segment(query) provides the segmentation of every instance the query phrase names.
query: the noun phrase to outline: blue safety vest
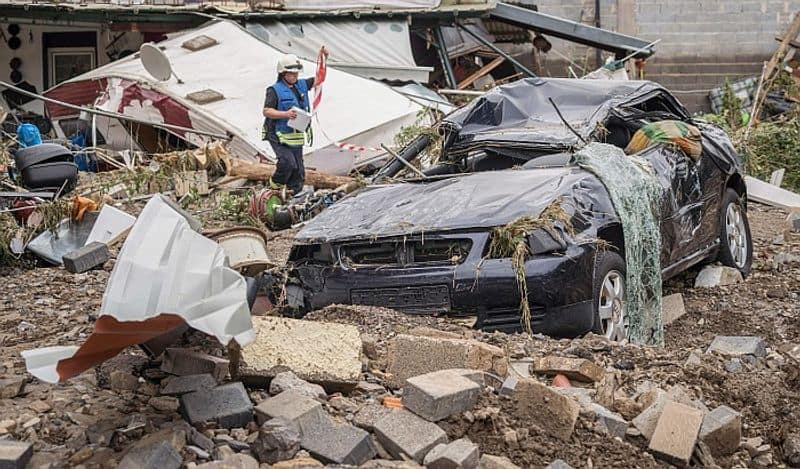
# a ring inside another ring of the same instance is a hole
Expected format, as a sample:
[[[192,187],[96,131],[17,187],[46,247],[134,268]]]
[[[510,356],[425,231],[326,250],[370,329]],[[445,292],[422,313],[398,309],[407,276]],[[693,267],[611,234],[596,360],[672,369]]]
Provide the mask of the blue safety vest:
[[[286,111],[294,107],[309,111],[309,100],[307,83],[305,79],[298,79],[294,86],[303,98],[302,103],[298,101],[297,96],[290,86],[285,83],[283,79],[280,79],[272,86],[275,91],[277,96],[277,110],[282,111]],[[305,142],[305,133],[292,128],[288,124],[288,119],[277,119],[275,129],[279,142],[288,146],[303,146]]]

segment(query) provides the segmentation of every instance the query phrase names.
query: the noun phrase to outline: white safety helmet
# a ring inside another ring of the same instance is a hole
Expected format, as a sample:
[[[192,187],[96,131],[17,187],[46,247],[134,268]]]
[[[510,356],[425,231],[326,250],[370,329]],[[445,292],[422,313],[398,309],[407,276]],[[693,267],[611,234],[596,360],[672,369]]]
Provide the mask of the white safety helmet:
[[[293,72],[297,73],[301,72],[303,68],[302,64],[297,56],[293,54],[285,54],[278,60],[277,67],[278,73]]]

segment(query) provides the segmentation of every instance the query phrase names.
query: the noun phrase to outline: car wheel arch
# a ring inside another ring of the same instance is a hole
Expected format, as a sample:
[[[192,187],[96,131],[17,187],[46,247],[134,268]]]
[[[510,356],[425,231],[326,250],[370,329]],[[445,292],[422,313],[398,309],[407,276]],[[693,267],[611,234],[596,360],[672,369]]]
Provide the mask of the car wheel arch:
[[[740,173],[736,172],[729,176],[724,187],[723,192],[729,188],[735,190],[739,196],[743,198],[743,201],[747,201],[746,200],[747,191],[743,176]]]
[[[611,248],[616,252],[624,259],[625,257],[625,246],[623,229],[621,223],[616,222],[614,223],[608,224],[599,229],[597,233],[597,238],[611,245]]]

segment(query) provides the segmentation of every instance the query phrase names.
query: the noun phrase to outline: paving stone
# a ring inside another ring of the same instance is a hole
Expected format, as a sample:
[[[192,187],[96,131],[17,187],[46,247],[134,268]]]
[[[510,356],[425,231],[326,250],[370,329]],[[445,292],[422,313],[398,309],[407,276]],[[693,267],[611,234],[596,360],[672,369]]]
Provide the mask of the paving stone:
[[[739,447],[742,434],[741,428],[742,424],[741,414],[733,409],[724,405],[716,408],[705,416],[700,430],[699,437],[710,449],[714,457],[726,456],[734,453]]]
[[[430,421],[438,421],[453,415],[461,413],[474,407],[480,394],[481,386],[473,381],[449,370],[442,370],[406,379],[402,401],[407,409]]]
[[[0,440],[0,468],[5,469],[23,469],[30,460],[33,455],[33,445],[30,443],[11,440]]]
[[[177,348],[168,348],[165,352],[161,367],[161,370],[172,374],[181,376],[202,374],[209,373],[219,382],[223,381],[227,376],[229,371],[229,361],[224,359],[200,352]]]
[[[13,376],[15,377],[0,379],[0,398],[5,399],[11,399],[21,394],[26,382],[25,378],[22,376]]]
[[[65,268],[68,272],[79,274],[103,265],[110,258],[107,244],[101,242],[95,241],[74,251],[67,253],[62,256],[62,261]]]
[[[446,444],[440,444],[431,449],[425,457],[424,462],[425,467],[429,469],[474,469],[478,467],[479,461],[479,448],[468,439],[462,438]]]
[[[338,389],[352,389],[359,381],[362,367],[361,358],[362,342],[358,330],[355,326],[293,319],[274,316],[256,316],[252,318],[256,340],[241,351],[239,374],[246,380],[255,384],[265,384],[279,373],[290,370],[303,380]]]
[[[560,459],[557,459],[553,461],[544,469],[573,469],[573,467],[566,462]]]
[[[531,372],[536,373],[550,375],[562,374],[571,380],[586,382],[597,382],[603,379],[605,372],[604,368],[586,359],[555,356],[547,356],[539,359],[534,360],[531,366]]]
[[[210,453],[214,451],[215,445],[213,441],[205,435],[193,427],[192,426],[188,435],[188,441],[192,444],[203,449]]]
[[[300,434],[297,428],[288,420],[281,418],[274,418],[265,422],[260,428],[256,438],[251,447],[254,454],[261,463],[272,463],[293,458],[300,449]]]
[[[302,435],[301,446],[306,450],[316,459],[324,463],[337,464],[360,465],[376,456],[376,449],[368,432],[351,425],[337,425],[329,420],[325,425],[317,426]]]
[[[164,395],[179,396],[187,393],[214,388],[217,384],[216,379],[209,373],[179,376],[173,376],[162,388],[160,393]]]
[[[296,374],[291,371],[285,371],[277,374],[271,381],[269,389],[270,394],[275,395],[287,390],[293,390],[301,394],[306,396],[323,400],[327,400],[327,395],[323,387],[319,385],[310,383],[304,380],[299,378]]]
[[[214,421],[222,428],[234,428],[246,426],[253,418],[253,407],[249,397],[241,382],[233,382],[208,390],[202,390],[182,395],[180,399],[182,410],[187,421],[194,425],[209,421]]]
[[[374,427],[378,420],[380,420],[383,416],[392,411],[383,405],[375,404],[368,404],[363,407],[354,415],[353,424],[370,432],[374,431]]]
[[[293,390],[289,390],[266,400],[257,405],[255,409],[257,423],[261,425],[268,420],[278,417],[286,419],[296,426],[301,435],[327,423],[328,417],[319,401],[300,394]]]
[[[731,356],[735,356],[752,355],[756,357],[762,357],[766,356],[766,343],[762,338],[754,336],[716,336],[707,350],[707,353],[714,352],[722,355]]]
[[[400,459],[404,454],[418,463],[422,463],[426,454],[436,445],[447,442],[447,435],[439,426],[423,419],[408,411],[401,409],[394,409],[378,421],[375,426],[375,434],[380,444],[394,457]]]
[[[662,297],[662,321],[664,326],[671,324],[679,318],[685,315],[686,311],[683,296],[681,293],[675,293]]]
[[[359,466],[359,469],[425,469],[421,466],[413,461],[400,461],[381,459],[374,459]]]
[[[688,467],[703,420],[703,415],[701,411],[685,405],[671,401],[667,401],[652,437],[648,448],[658,458],[679,467]]]
[[[569,439],[573,432],[580,410],[579,404],[574,400],[547,386],[532,379],[521,379],[517,386],[514,397],[519,417],[528,418],[550,435],[565,441]]]
[[[158,441],[151,445],[143,446],[137,445],[132,448],[120,462],[118,469],[179,469],[183,463],[183,459],[179,452],[170,444],[165,441]]]
[[[480,458],[479,463],[479,469],[521,469],[520,466],[515,465],[511,460],[506,457],[502,456],[496,456],[487,454],[483,454]]]
[[[735,268],[724,266],[718,266],[708,265],[701,270],[695,281],[694,288],[711,288],[731,285],[742,282],[743,278],[740,272]]]
[[[391,384],[398,387],[403,386],[408,378],[435,371],[456,368],[471,369],[485,371],[504,377],[509,372],[505,354],[502,349],[475,340],[459,339],[437,338],[401,334],[392,339],[389,345],[388,357],[389,361],[387,371],[390,375]]]

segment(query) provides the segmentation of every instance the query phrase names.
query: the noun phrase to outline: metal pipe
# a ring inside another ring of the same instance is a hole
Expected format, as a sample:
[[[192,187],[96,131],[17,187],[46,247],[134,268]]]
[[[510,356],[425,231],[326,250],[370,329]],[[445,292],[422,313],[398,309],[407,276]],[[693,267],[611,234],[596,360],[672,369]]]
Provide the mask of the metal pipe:
[[[436,26],[435,30],[436,40],[439,46],[438,49],[440,60],[442,63],[449,86],[453,88],[457,88],[457,83],[452,66],[450,62],[445,41],[441,30],[441,26]]]
[[[393,177],[402,170],[406,163],[414,161],[424,149],[430,145],[432,137],[428,134],[420,134],[402,149],[398,154],[398,158],[391,160],[379,170],[372,180],[374,182],[379,182]]]
[[[198,130],[170,124],[152,122],[127,116],[123,114],[83,107],[64,102],[22,89],[0,80],[0,86],[6,87],[26,96],[75,110],[108,117],[115,118],[164,129],[184,132],[227,140],[231,138],[230,136],[216,133]]]
[[[600,0],[595,0],[594,4],[595,22],[595,27],[601,30],[601,21],[600,4]],[[596,48],[595,56],[596,60],[597,68],[604,66],[601,62],[602,58],[601,55],[601,48]]]
[[[479,42],[505,58],[530,77],[535,78],[538,76],[515,59],[492,43],[484,38],[474,33],[459,22],[455,22],[458,27],[467,33]]]

